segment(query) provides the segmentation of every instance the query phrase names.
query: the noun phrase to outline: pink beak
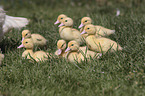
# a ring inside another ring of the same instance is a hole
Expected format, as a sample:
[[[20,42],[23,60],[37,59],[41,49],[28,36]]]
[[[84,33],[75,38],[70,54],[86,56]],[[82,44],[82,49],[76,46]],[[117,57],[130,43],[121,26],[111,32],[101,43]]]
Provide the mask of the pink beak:
[[[84,29],[81,33],[81,35],[86,33]]]
[[[22,44],[18,47],[16,48],[21,48],[25,46]]]
[[[21,43],[22,41],[23,43],[24,38],[23,36]]]
[[[60,27],[64,25],[62,22],[58,27]]]
[[[59,56],[62,52],[62,50],[60,49],[58,49],[58,52],[57,52]]]
[[[78,28],[82,28],[84,25],[82,22]]]
[[[65,52],[69,52],[67,51],[72,50],[68,47],[65,51]]]
[[[58,19],[54,24],[56,25],[56,24],[60,23]]]

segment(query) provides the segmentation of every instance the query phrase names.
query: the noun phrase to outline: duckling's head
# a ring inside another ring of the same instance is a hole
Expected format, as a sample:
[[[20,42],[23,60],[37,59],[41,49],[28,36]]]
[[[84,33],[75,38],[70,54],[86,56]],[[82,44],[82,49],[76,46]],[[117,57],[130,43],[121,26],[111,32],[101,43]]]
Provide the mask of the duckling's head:
[[[84,28],[83,32],[80,34],[84,34],[85,33],[89,35],[95,35],[96,33],[96,29],[94,25],[90,24],[88,26],[87,24]]]
[[[57,24],[61,22],[62,22],[63,19],[67,17],[66,15],[62,14],[60,14],[57,19],[57,21],[53,24]]]
[[[22,40],[23,42],[24,38],[30,38],[31,36],[31,32],[28,30],[23,30],[22,33]]]
[[[81,23],[79,27],[80,28],[84,26],[84,25],[91,24],[92,23],[92,19],[89,17],[84,17],[81,19]]]
[[[66,52],[71,51],[78,51],[79,49],[79,45],[76,41],[72,40],[74,41],[70,41],[68,44],[68,48],[64,51]]]
[[[69,27],[73,26],[73,20],[70,18],[68,17],[63,20],[62,21],[62,22],[58,27],[64,26],[68,26]]]
[[[18,48],[26,47],[24,48],[28,49],[33,49],[34,46],[33,43],[32,39],[24,39],[22,43]]]
[[[64,40],[60,40],[57,42],[58,54],[59,56],[62,52],[62,50],[65,50],[66,46],[66,41]]]

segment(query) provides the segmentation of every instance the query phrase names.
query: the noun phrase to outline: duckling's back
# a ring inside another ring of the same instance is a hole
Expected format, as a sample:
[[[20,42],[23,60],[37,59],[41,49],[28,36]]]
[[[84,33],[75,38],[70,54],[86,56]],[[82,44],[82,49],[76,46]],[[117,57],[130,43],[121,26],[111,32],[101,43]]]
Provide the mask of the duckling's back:
[[[84,40],[79,31],[77,30],[72,29],[72,34],[74,38],[72,39],[78,42],[80,46],[81,45],[84,43]]]
[[[43,61],[48,60],[48,56],[46,52],[42,51],[38,51],[33,54],[33,58],[38,62],[39,61]]]
[[[101,26],[95,25],[97,26],[95,26],[97,30],[96,35],[97,36],[105,36],[110,35],[115,33],[115,30],[108,29]]]
[[[88,36],[86,39],[86,41],[88,48],[94,51],[100,52],[104,51],[102,52],[106,52],[111,48],[110,52],[111,51],[112,52],[118,50],[122,50],[122,47],[114,41],[110,39],[102,37],[97,38],[94,36]]]
[[[102,54],[101,53],[97,53],[92,51],[88,49],[86,48],[88,47],[81,47],[80,50],[80,54],[79,52],[80,58],[80,60],[81,58],[83,62],[85,57],[86,58],[89,60],[91,59],[89,58],[95,58],[95,57],[99,58]]]
[[[45,46],[47,41],[44,37],[39,34],[32,34],[31,37],[33,41],[34,45],[36,45],[40,47]]]

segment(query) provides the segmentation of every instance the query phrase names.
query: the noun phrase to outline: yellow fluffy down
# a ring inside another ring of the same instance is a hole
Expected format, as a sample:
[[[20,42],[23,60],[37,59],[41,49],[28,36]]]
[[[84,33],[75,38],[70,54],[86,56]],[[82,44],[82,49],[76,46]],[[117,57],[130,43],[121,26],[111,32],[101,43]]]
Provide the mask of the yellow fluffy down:
[[[81,34],[80,36],[80,32],[76,29],[71,27],[73,26],[73,20],[72,19],[67,17],[67,18],[64,19],[62,23],[64,25],[60,27],[59,30],[60,37],[64,40],[69,41],[73,40],[77,41],[80,45],[83,44],[83,40]]]
[[[101,52],[107,52],[110,48],[110,52],[113,52],[117,50],[122,50],[122,47],[114,41],[110,39],[102,37],[97,38],[93,35],[89,36],[86,38],[86,43],[89,49],[90,49],[94,51]]]
[[[101,53],[97,53],[90,50],[88,50],[86,46],[82,47],[79,47],[79,44],[75,41],[70,41],[68,44],[68,48],[70,48],[70,49],[67,55],[66,54],[66,59],[70,62],[76,62],[80,63],[80,62],[85,60],[85,57],[89,62],[91,58],[96,58],[97,56],[97,60],[99,58],[101,58],[99,57],[103,55]]]
[[[38,34],[33,34],[31,35],[34,45],[40,46],[41,47],[46,45],[47,41],[44,37]]]
[[[49,54],[43,51],[38,51],[33,54],[33,58],[38,62],[39,61],[43,61],[48,60],[48,56]]]

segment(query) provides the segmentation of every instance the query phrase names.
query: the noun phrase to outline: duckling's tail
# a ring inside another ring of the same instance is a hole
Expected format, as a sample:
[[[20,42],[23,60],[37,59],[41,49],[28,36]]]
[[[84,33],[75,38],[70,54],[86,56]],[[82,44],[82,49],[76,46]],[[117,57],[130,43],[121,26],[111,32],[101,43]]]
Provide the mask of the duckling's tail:
[[[13,28],[18,29],[19,29],[26,26],[29,22],[30,21],[26,18],[18,17],[14,17],[6,15],[5,20],[3,27],[3,32],[6,33]]]

